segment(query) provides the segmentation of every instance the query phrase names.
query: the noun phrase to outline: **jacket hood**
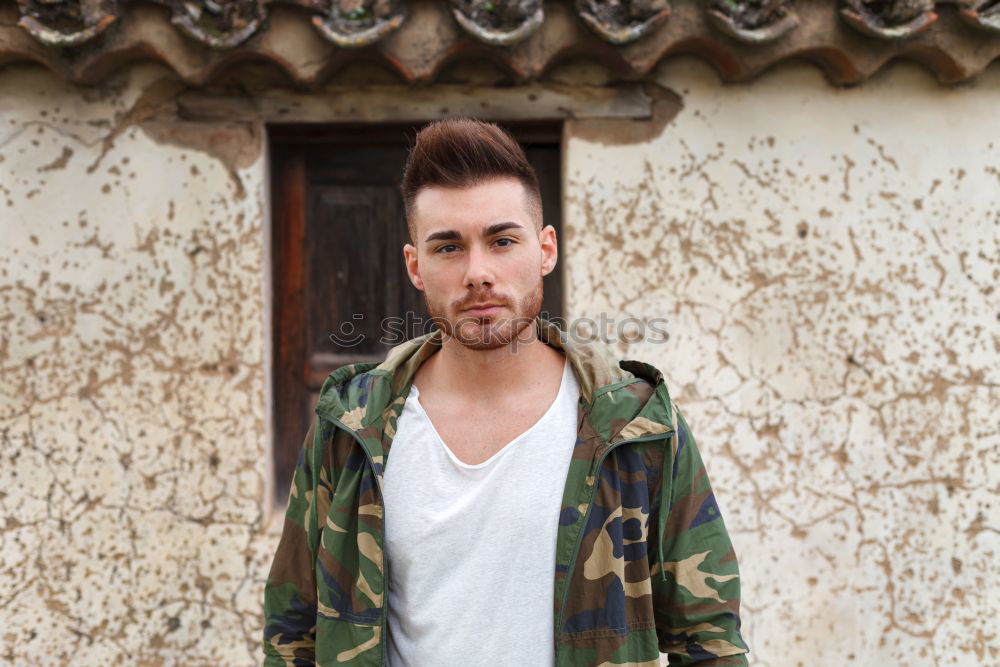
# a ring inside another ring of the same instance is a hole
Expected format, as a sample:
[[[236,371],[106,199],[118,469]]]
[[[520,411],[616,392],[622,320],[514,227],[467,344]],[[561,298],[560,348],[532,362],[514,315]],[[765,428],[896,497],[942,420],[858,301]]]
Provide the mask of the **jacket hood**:
[[[554,322],[537,316],[534,324],[539,339],[562,352],[572,366],[580,387],[581,398],[597,433],[610,445],[622,440],[664,433],[673,429],[673,409],[662,373],[650,364],[633,360],[614,361],[602,345],[575,340]],[[383,363],[365,362],[342,367],[332,372],[324,383],[316,409],[317,414],[339,422],[350,430],[361,431],[379,422],[385,423],[394,407],[401,409],[417,371],[424,361],[439,350],[443,343],[443,331],[436,329],[430,333],[414,338],[392,348]]]

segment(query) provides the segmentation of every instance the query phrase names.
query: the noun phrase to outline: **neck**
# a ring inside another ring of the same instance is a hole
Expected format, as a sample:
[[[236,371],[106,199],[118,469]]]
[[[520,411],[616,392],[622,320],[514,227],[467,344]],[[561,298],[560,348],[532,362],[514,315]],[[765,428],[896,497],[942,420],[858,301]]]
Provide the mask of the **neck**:
[[[561,353],[538,338],[535,326],[529,325],[508,345],[489,350],[471,350],[452,338],[446,339],[442,344],[441,349],[424,363],[422,370],[430,384],[438,388],[446,388],[447,393],[475,401],[496,397],[497,393],[516,392],[543,380],[544,371],[553,361],[563,358]]]

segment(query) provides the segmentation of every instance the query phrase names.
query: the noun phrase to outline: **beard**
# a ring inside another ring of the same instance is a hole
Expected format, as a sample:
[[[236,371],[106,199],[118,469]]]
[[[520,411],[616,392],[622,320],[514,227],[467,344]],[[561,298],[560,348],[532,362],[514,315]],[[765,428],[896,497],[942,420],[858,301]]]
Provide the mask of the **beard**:
[[[540,278],[536,287],[517,301],[499,297],[489,291],[473,293],[450,308],[445,305],[428,298],[426,291],[422,292],[427,310],[433,321],[443,332],[445,336],[453,338],[468,349],[479,351],[495,349],[511,345],[529,325],[533,325],[543,306],[543,283]],[[464,309],[472,304],[484,302],[499,303],[512,313],[508,315],[479,317],[466,313]]]

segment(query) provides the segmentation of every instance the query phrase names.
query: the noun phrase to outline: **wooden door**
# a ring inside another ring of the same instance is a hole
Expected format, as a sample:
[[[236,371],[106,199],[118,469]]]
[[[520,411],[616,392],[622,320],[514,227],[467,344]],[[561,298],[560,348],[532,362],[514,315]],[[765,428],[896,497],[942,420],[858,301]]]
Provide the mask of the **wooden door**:
[[[284,503],[294,467],[324,379],[337,367],[363,361],[381,361],[390,347],[428,330],[419,326],[429,319],[421,293],[412,286],[404,268],[402,246],[409,241],[399,184],[408,149],[419,126],[411,125],[270,126],[273,264],[275,436],[273,446],[276,499]],[[560,127],[556,124],[508,125],[538,172],[546,223],[561,231],[560,156]],[[561,271],[546,276],[544,311],[555,318],[562,315]],[[385,326],[384,318],[399,318],[410,326]]]

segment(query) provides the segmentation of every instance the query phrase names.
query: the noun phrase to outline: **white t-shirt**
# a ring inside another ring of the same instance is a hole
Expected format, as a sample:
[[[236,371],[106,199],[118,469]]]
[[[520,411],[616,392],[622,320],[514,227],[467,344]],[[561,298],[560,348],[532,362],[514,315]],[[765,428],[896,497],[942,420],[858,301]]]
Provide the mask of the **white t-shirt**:
[[[552,665],[554,660],[553,627],[555,548],[563,491],[577,432],[579,386],[571,365],[566,361],[557,397],[536,423],[481,464],[463,464],[447,447],[419,403],[417,386],[411,386],[387,460],[384,476],[386,553],[389,571],[387,656],[391,667],[405,666]]]

